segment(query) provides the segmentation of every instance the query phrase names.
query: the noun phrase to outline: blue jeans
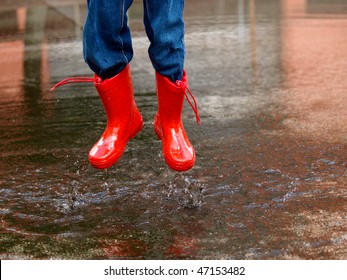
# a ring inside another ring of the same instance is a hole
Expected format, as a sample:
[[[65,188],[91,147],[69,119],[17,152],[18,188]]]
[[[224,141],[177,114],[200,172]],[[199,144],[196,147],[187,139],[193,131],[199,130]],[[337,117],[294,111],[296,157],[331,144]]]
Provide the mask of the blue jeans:
[[[88,0],[88,13],[83,32],[83,51],[85,60],[91,69],[103,79],[109,78],[121,72],[132,59],[133,53],[130,30],[128,24],[127,11],[134,0]],[[147,35],[150,41],[149,54],[154,69],[162,75],[167,77],[174,81],[182,79],[183,73],[185,53],[184,38],[184,23],[183,18],[184,0],[143,0],[144,14],[144,23]]]

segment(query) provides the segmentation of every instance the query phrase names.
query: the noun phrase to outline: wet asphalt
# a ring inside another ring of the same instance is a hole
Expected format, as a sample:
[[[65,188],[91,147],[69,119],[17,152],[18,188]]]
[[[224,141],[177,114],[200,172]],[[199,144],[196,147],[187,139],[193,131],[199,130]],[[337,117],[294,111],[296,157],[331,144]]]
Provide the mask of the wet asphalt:
[[[347,1],[273,0],[258,1],[252,0],[188,0],[185,7],[186,41],[186,67],[190,88],[198,101],[202,125],[197,126],[191,108],[186,104],[183,115],[185,128],[197,154],[197,163],[191,171],[180,173],[173,172],[166,166],[162,156],[160,143],[153,130],[153,119],[157,109],[154,74],[147,52],[149,44],[143,28],[141,1],[135,1],[129,13],[135,55],[131,64],[136,101],[145,121],[145,128],[129,144],[121,160],[106,172],[94,169],[88,164],[87,153],[103,131],[106,121],[101,103],[93,86],[89,84],[74,84],[49,93],[51,86],[65,77],[93,75],[83,61],[81,41],[83,23],[87,12],[85,1],[8,1],[0,0],[0,191],[0,255],[2,259],[347,259]]]

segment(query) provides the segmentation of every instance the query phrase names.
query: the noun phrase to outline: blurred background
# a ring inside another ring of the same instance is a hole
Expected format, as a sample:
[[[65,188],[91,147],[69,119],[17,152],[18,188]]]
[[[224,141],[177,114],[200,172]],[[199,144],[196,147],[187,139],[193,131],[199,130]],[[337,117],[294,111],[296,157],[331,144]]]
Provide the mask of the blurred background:
[[[160,142],[155,136],[152,123],[157,108],[154,73],[147,54],[149,44],[142,22],[142,1],[135,0],[128,13],[135,55],[131,63],[136,100],[146,123],[143,131],[130,142],[121,161],[107,171],[96,170],[89,166],[87,153],[102,133],[106,123],[104,112],[94,87],[89,84],[74,84],[49,92],[50,87],[65,77],[94,75],[83,61],[81,37],[87,9],[85,0],[19,1],[0,0],[0,255],[2,259],[313,259],[347,259],[347,247],[347,0],[187,0],[185,5],[186,43],[186,66],[190,87],[198,101],[202,123],[200,127],[195,124],[193,112],[186,106],[184,113],[184,125],[197,153],[197,164],[190,172],[177,173],[168,169],[162,157]]]

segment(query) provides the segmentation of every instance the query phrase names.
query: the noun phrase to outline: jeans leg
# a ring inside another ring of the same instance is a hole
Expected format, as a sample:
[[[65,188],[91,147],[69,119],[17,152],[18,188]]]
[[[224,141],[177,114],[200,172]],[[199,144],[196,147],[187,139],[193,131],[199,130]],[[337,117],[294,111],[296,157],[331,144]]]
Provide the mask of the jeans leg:
[[[184,0],[143,0],[144,10],[144,22],[147,35],[150,41],[149,54],[154,69],[162,75],[167,77],[172,81],[181,80],[183,75],[184,61],[185,57],[184,34],[184,23],[183,18]]]
[[[110,78],[121,72],[131,60],[133,56],[133,52],[130,31],[128,26],[127,11],[134,0],[88,0],[88,13],[83,31],[83,52],[85,61],[93,71],[103,79]]]

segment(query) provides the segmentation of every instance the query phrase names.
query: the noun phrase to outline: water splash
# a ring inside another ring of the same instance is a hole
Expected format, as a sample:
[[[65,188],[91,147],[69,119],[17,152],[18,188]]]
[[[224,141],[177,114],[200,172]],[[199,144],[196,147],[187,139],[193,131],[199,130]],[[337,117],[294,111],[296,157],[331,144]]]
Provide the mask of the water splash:
[[[195,179],[190,176],[186,176],[178,172],[174,177],[172,181],[169,185],[169,192],[168,196],[170,197],[174,194],[178,194],[180,205],[186,208],[193,208],[200,207],[203,205],[205,185],[201,182],[199,180]]]

